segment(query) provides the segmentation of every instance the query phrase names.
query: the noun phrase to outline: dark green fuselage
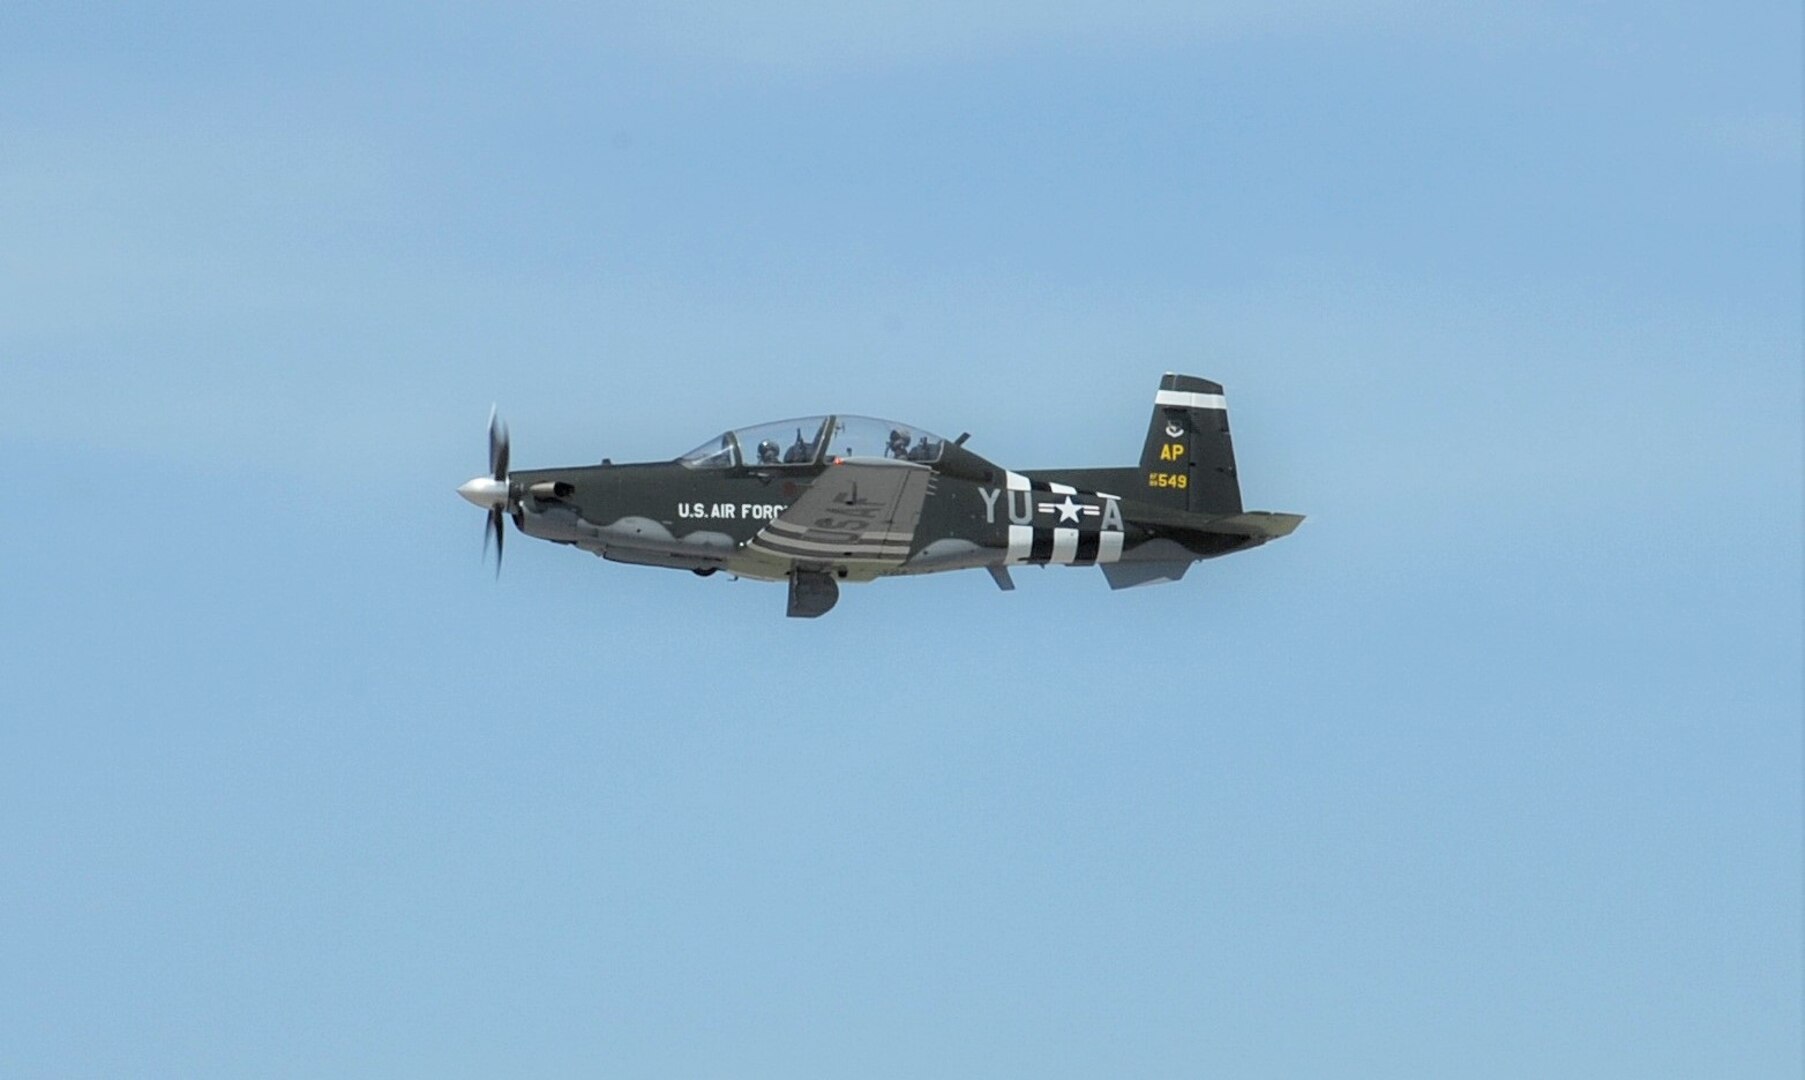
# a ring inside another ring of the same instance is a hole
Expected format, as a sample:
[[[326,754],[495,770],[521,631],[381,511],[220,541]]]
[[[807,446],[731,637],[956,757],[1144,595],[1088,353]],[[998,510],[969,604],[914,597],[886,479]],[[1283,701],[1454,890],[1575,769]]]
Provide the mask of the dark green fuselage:
[[[765,428],[730,433],[677,461],[528,470],[507,474],[507,512],[526,535],[578,547],[614,561],[791,582],[791,614],[815,615],[832,607],[840,581],[986,567],[1003,588],[1012,588],[1007,569],[1023,565],[1099,565],[1115,588],[1177,580],[1193,562],[1253,547],[1293,531],[1300,516],[1243,511],[1219,385],[1189,377],[1166,376],[1139,467],[1012,472],[965,449],[962,441],[945,442],[898,425],[880,454],[835,453],[837,433],[884,422],[840,416],[799,423],[787,454],[770,438],[748,446]]]

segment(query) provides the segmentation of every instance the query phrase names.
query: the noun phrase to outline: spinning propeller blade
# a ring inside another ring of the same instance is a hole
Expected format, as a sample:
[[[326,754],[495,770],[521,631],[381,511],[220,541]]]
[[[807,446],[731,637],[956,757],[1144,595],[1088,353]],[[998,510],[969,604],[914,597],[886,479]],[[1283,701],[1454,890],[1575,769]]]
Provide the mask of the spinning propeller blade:
[[[493,533],[496,553],[495,570],[496,577],[499,578],[502,560],[505,537],[503,518],[503,513],[499,508],[490,511],[485,533],[484,548],[484,555],[486,560],[489,533]]]
[[[499,418],[496,408],[492,406],[488,428],[490,473],[495,480],[506,481],[508,475],[509,457],[509,436],[505,422]]]
[[[472,503],[488,511],[484,528],[483,558],[487,561],[490,536],[494,537],[496,556],[496,573],[498,578],[505,541],[504,517],[509,510],[518,510],[517,496],[509,477],[509,435],[505,422],[500,419],[496,410],[492,407],[488,427],[489,455],[489,475],[472,479],[458,488],[459,494]]]

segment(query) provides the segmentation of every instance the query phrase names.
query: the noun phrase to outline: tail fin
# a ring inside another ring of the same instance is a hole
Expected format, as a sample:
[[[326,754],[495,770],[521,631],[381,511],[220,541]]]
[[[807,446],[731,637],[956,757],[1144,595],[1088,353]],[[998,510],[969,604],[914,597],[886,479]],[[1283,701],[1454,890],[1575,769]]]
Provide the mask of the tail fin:
[[[1160,385],[1141,462],[1140,476],[1145,485],[1131,498],[1196,513],[1240,514],[1242,505],[1222,385],[1197,377],[1167,373]]]

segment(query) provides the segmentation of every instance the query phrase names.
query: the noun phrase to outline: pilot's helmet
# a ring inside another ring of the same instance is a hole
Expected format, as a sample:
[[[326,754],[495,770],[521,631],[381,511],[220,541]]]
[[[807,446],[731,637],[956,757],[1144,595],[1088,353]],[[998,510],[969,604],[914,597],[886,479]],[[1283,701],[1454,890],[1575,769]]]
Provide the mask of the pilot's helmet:
[[[776,463],[779,457],[779,449],[775,441],[766,438],[758,445],[758,458],[761,464]]]

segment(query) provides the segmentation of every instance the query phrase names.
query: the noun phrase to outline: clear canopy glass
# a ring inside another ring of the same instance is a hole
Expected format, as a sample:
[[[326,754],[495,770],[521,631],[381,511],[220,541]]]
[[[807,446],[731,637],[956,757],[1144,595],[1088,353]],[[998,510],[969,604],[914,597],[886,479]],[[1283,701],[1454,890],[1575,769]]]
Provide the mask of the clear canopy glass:
[[[680,463],[691,468],[702,469],[721,469],[730,468],[738,463],[737,447],[731,431],[708,441],[678,458]]]
[[[733,430],[711,439],[678,459],[682,464],[694,469],[725,469],[743,465],[754,469],[815,464],[823,455],[836,458],[887,458],[929,464],[940,460],[945,440],[927,431],[891,421],[859,416],[832,416],[787,420]]]
[[[821,437],[831,418],[825,417],[806,418],[774,422],[736,430],[733,434],[739,444],[745,464],[754,466],[807,465],[818,461]]]
[[[836,416],[834,430],[828,439],[828,451],[833,456],[847,458],[887,458],[925,463],[938,461],[943,451],[944,440],[930,432],[892,421],[860,416]]]

